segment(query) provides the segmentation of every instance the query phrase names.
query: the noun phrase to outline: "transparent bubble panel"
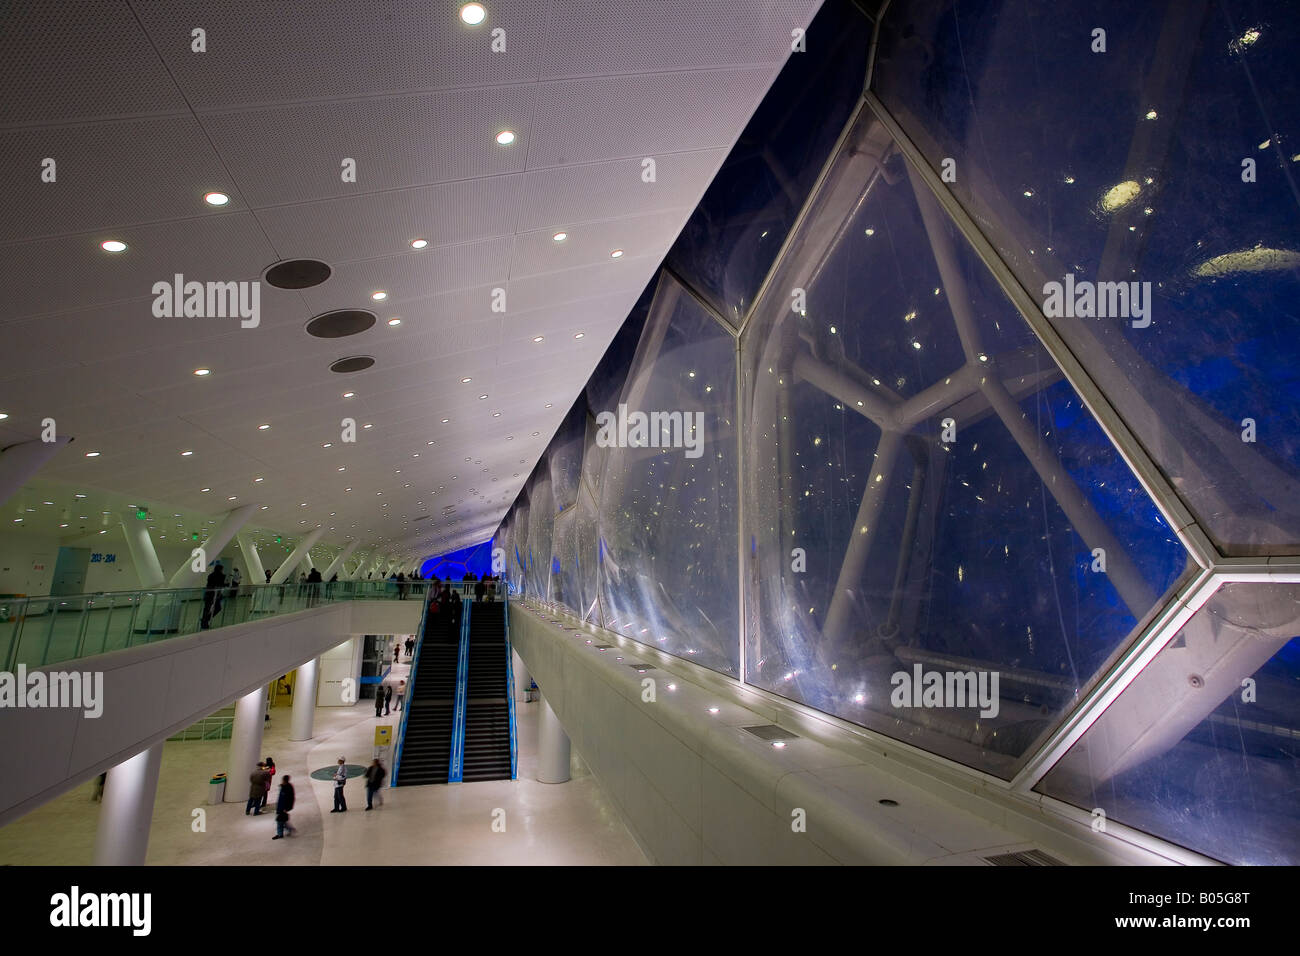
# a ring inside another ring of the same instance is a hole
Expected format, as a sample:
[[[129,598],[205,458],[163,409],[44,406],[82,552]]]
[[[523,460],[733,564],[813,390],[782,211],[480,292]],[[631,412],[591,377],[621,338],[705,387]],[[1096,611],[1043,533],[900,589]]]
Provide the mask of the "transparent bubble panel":
[[[1007,0],[955,5],[896,0],[883,20],[874,89],[935,170],[951,166],[950,188],[1055,327],[1215,543],[1228,555],[1292,554],[1300,547],[1300,282],[1300,77],[1293,60],[1300,45],[1300,8],[1287,0],[1212,2],[1100,0],[1065,4]],[[1062,286],[1058,305],[1049,306],[1052,282]]]
[[[526,593],[542,601],[549,601],[552,558],[551,546],[555,507],[551,480],[546,458],[542,459],[529,484],[529,527],[526,578]]]
[[[613,431],[595,436],[597,446],[608,445],[598,486],[600,590],[607,628],[727,674],[739,675],[735,394],[735,339],[675,282],[666,276],[661,282],[616,409],[603,411]],[[637,415],[644,415],[645,431],[636,432]],[[621,433],[620,418],[628,424],[626,439]]]
[[[1294,798],[1300,786],[1300,636],[1300,584],[1228,583],[1216,593],[1118,697],[1040,783],[1037,790],[1090,811],[1096,819],[1117,820],[1228,863],[1283,865],[1300,864],[1300,803]]]
[[[743,336],[747,634],[746,678],[757,685],[992,773],[1010,777],[1188,567],[1184,550],[1051,359],[901,156],[882,151],[881,125],[864,115]],[[922,700],[902,689],[929,680],[929,673],[975,675],[984,703]]]

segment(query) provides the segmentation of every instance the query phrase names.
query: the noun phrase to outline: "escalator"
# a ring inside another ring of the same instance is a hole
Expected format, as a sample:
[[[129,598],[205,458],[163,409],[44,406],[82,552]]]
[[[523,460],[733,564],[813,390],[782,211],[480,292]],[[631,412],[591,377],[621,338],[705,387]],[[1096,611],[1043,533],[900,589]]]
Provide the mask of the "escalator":
[[[505,603],[479,602],[472,606],[468,647],[467,692],[465,706],[463,778],[464,782],[512,779],[512,751],[509,675],[509,649],[506,639]]]
[[[426,604],[425,616],[411,679],[400,749],[395,785],[408,786],[448,782],[452,740],[455,721],[455,699],[460,630],[446,615],[431,615]]]

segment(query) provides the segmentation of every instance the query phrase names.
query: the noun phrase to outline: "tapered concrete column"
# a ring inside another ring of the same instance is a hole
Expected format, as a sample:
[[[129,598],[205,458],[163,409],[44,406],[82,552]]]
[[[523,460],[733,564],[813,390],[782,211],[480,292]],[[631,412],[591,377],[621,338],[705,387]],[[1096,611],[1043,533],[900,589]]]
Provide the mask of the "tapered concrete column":
[[[261,754],[266,708],[267,687],[261,686],[236,700],[227,771],[227,783],[224,802],[247,803],[250,783],[249,778],[262,758]]]
[[[316,707],[318,687],[319,659],[314,658],[298,666],[294,685],[290,737],[290,741],[303,741],[311,739],[313,735],[314,712]]]
[[[344,569],[344,563],[356,548],[359,542],[355,540],[348,543],[345,548],[325,570],[322,574],[325,581],[328,581],[334,573],[339,572],[341,580],[345,578]]]
[[[288,579],[289,575],[293,573],[310,549],[322,535],[325,529],[323,525],[313,530],[303,539],[299,543],[295,549],[273,575],[270,584],[282,584]]]
[[[22,486],[40,470],[48,460],[72,440],[67,437],[62,437],[50,442],[36,440],[16,443],[5,448],[0,452],[0,505],[20,490]]]
[[[570,739],[549,704],[544,695],[539,695],[540,703],[540,717],[539,722],[537,780],[543,783],[562,783],[570,780]]]
[[[224,549],[257,509],[256,504],[248,504],[228,513],[220,525],[200,545],[209,563],[215,561]],[[188,557],[170,578],[169,586],[173,588],[198,587],[205,583],[207,568],[199,572],[195,572],[192,567],[192,557]]]
[[[129,552],[142,589],[159,589],[164,587],[166,579],[151,539],[147,523],[138,519],[133,511],[124,511],[119,516],[124,532]]]
[[[246,564],[248,575],[248,583],[261,584],[265,583],[265,571],[255,545],[248,533],[242,533],[236,536]]]
[[[102,866],[143,866],[145,861],[164,745],[161,741],[110,769],[107,774],[97,826],[94,859],[94,864]]]
[[[518,652],[512,649],[513,671],[515,682],[515,700],[523,701],[531,682],[531,678],[523,661]]]

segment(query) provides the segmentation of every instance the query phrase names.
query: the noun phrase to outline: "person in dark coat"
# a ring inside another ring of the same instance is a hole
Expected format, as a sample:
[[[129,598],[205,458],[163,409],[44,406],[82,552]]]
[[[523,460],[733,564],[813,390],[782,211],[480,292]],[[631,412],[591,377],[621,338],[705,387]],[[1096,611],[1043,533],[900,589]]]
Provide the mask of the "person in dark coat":
[[[383,716],[383,709],[385,700],[384,687],[380,685],[375,688],[375,716],[379,717]]]
[[[296,828],[291,825],[289,814],[294,807],[295,795],[294,789],[290,782],[290,775],[284,775],[279,790],[276,807],[276,833],[272,839],[281,839],[287,830],[290,837],[296,833]]]
[[[392,685],[386,685],[384,689],[384,714],[385,716],[389,715],[393,693],[393,689]]]
[[[226,583],[223,566],[218,562],[206,580],[203,608],[200,624],[201,629],[208,629],[213,615],[220,607],[219,600],[221,592]]]
[[[256,769],[250,776],[250,788],[248,800],[246,806],[246,814],[260,815],[262,802],[265,798],[266,791],[270,784],[270,776],[266,771],[264,762],[259,762]]]
[[[474,589],[475,601],[478,602],[483,602],[487,590],[487,586],[483,580],[480,580],[476,582]]]
[[[370,767],[365,771],[367,803],[366,809],[367,811],[373,808],[372,802],[384,779],[386,772],[379,759],[375,758]],[[384,802],[381,795],[379,800],[381,807]]]

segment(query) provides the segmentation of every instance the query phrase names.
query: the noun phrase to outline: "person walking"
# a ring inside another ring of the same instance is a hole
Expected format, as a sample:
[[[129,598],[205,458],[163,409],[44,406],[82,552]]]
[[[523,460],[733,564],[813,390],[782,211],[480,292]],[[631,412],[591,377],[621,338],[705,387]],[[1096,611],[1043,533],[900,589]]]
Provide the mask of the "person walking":
[[[383,710],[385,698],[383,684],[375,686],[375,717],[383,717]]]
[[[408,637],[405,642],[405,646],[408,660],[408,663],[413,657],[415,641],[413,637]]]
[[[390,712],[392,698],[393,696],[393,685],[385,685],[384,690],[384,716],[388,716]]]
[[[290,837],[296,833],[296,828],[291,825],[289,814],[294,807],[295,795],[294,789],[290,782],[291,778],[286,774],[282,779],[278,795],[276,809],[276,834],[271,839],[281,839],[287,830]]]
[[[246,806],[246,814],[260,815],[266,792],[270,782],[270,777],[266,772],[264,762],[259,762],[256,769],[250,776],[250,788],[248,800]]]
[[[342,755],[338,760],[336,770],[333,776],[334,784],[334,807],[330,813],[347,811],[344,789],[347,777],[345,759]]]
[[[219,561],[206,579],[203,608],[200,624],[201,629],[209,629],[212,617],[220,607],[220,591],[225,585],[226,581],[222,565]]]
[[[406,681],[402,679],[399,683],[397,694],[396,710],[400,711],[404,710],[404,700],[406,688]]]
[[[367,804],[365,809],[369,812],[373,807],[373,800],[383,781],[386,772],[379,759],[375,758],[369,768],[365,771]],[[378,801],[382,807],[383,801],[381,794]]]

